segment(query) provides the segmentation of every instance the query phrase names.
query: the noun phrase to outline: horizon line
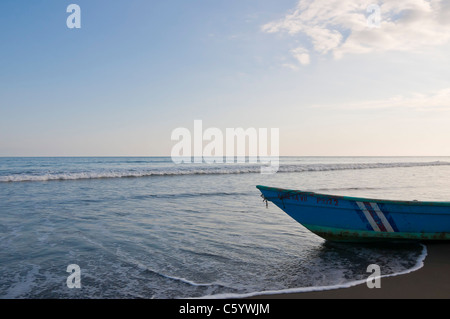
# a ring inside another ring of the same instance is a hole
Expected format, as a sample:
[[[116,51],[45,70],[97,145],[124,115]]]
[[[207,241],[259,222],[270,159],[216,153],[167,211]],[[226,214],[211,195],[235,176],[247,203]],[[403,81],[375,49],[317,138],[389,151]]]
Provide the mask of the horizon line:
[[[128,158],[137,157],[161,157],[159,158],[168,157],[173,157],[170,155],[24,155],[0,155],[0,158],[77,158],[75,157],[82,158],[118,158],[123,157],[121,158],[130,157]],[[328,157],[450,157],[450,155],[281,155],[277,156],[262,156],[265,157]],[[216,158],[216,156],[208,156],[208,158]],[[185,158],[182,156],[176,156],[176,158]],[[195,156],[190,156],[192,159]],[[251,156],[244,156],[247,158]],[[218,155],[217,158],[221,158]],[[222,158],[226,158],[223,155]],[[240,156],[234,156],[236,158]],[[255,157],[260,157],[259,155]],[[189,156],[186,157],[187,159]]]

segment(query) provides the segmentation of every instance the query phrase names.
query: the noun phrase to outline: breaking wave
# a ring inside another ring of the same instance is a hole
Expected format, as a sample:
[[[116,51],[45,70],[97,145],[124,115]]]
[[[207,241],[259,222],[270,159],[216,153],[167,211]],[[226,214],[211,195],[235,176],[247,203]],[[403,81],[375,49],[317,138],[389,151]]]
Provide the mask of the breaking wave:
[[[236,174],[245,174],[260,173],[262,167],[269,165],[257,164],[186,164],[174,165],[172,166],[168,166],[163,168],[157,167],[101,170],[103,169],[98,169],[90,171],[73,171],[43,172],[39,171],[35,172],[17,173],[0,176],[0,182],[21,182],[44,181],[57,181],[70,180],[93,179],[120,178],[134,178],[164,176],[199,175]],[[412,167],[435,166],[450,166],[450,162],[436,161],[431,162],[404,162],[382,163],[345,163],[323,164],[281,164],[276,172],[280,173],[312,172],[321,171],[355,170]]]

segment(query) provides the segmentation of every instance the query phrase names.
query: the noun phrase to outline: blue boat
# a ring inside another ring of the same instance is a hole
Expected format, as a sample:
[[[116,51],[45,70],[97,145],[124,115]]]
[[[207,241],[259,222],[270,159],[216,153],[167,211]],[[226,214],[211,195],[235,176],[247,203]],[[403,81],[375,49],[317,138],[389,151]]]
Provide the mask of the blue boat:
[[[296,190],[291,190],[257,185],[257,188],[261,191],[263,199],[273,203],[306,228],[317,235],[329,241],[354,242],[395,241],[417,241],[450,240],[450,202],[399,201],[362,198],[321,194]]]

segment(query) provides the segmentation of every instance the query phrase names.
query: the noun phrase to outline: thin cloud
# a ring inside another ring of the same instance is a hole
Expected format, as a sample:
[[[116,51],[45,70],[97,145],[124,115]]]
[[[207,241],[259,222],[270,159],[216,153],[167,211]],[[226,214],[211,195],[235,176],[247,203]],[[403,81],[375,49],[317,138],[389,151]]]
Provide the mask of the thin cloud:
[[[286,63],[282,64],[282,68],[283,67],[290,69],[294,71],[296,71],[300,68],[298,66],[290,63]]]
[[[314,105],[311,107],[324,108],[346,109],[351,110],[366,110],[370,109],[374,110],[391,109],[406,109],[423,111],[442,110],[450,111],[450,88],[445,88],[437,91],[422,93],[413,93],[409,95],[399,95],[384,99],[362,101],[342,104],[324,105]]]
[[[321,55],[330,54],[337,59],[349,54],[362,54],[376,52],[420,50],[445,44],[450,41],[450,2],[443,0],[386,0],[378,4],[374,1],[360,0],[332,0],[328,1],[302,0],[280,20],[270,22],[262,26],[263,31],[269,33],[286,33],[293,36],[301,34],[309,39],[312,52]],[[299,59],[299,55],[296,49],[290,52],[301,64],[308,64],[305,56]],[[379,23],[375,29],[371,23],[373,15],[379,13]],[[376,13],[367,9],[375,7],[379,9]]]
[[[298,48],[291,50],[291,53],[298,62],[303,65],[306,65],[310,63],[310,55],[309,55],[307,50],[301,47],[298,47]]]

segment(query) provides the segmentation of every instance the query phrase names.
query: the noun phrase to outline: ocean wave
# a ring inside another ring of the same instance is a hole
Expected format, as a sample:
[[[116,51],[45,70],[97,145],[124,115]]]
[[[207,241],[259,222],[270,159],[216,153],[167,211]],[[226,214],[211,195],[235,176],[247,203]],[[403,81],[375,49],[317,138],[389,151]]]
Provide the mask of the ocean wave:
[[[216,164],[192,165],[188,164],[176,165],[163,168],[133,168],[121,170],[99,170],[75,172],[50,172],[18,173],[0,176],[0,182],[24,182],[78,180],[87,179],[130,178],[150,177],[165,176],[198,175],[241,174],[246,174],[261,173],[261,167],[268,166],[261,164]],[[277,173],[315,172],[326,171],[353,170],[392,168],[402,168],[432,166],[449,166],[450,162],[435,161],[433,162],[403,162],[381,163],[346,163],[324,164],[281,164],[278,168]]]

